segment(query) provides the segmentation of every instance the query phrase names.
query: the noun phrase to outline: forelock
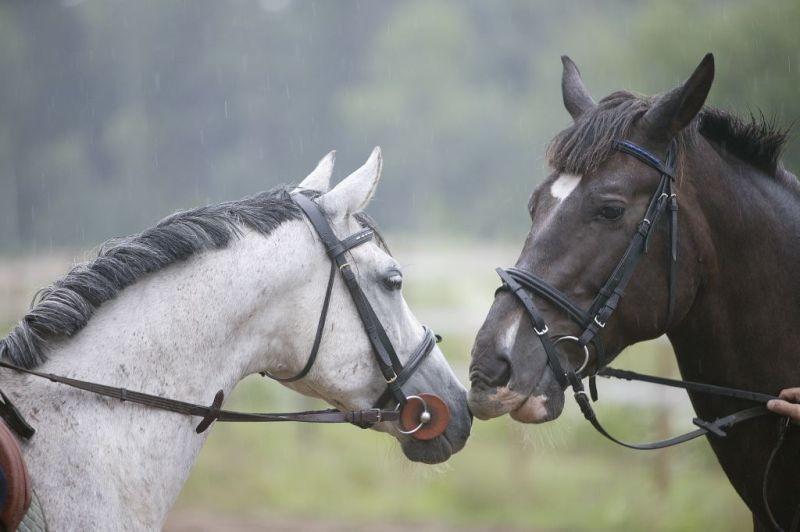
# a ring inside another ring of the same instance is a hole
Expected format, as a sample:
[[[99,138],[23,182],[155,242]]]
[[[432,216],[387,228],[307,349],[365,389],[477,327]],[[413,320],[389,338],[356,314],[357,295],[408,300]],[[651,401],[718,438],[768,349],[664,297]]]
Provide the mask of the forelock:
[[[570,126],[556,135],[547,148],[547,162],[557,172],[578,175],[586,175],[596,170],[614,151],[613,144],[615,140],[627,138],[635,123],[649,108],[651,99],[625,91],[617,91],[602,99],[595,108],[588,110]]]

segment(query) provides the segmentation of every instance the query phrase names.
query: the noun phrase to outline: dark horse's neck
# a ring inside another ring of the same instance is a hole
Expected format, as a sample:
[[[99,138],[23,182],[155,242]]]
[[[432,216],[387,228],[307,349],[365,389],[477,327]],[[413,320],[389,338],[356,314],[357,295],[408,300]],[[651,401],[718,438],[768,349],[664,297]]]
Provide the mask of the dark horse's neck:
[[[683,234],[689,236],[681,245],[695,245],[702,262],[688,267],[699,273],[697,294],[689,314],[669,335],[676,349],[681,370],[686,378],[709,381],[775,394],[783,387],[800,385],[800,297],[800,275],[796,272],[800,262],[800,186],[792,176],[770,176],[713,148],[703,140],[697,152],[689,157],[678,188]]]
[[[696,248],[683,255],[697,256],[700,264],[682,265],[681,270],[696,272],[694,278],[685,276],[678,281],[697,283],[696,295],[689,313],[669,334],[684,379],[775,394],[784,387],[800,386],[800,187],[792,175],[770,176],[700,139],[696,150],[686,156],[682,180],[677,187],[681,211],[681,249]],[[776,419],[765,418],[732,429],[729,439],[711,439],[712,446],[734,486],[762,524],[768,524],[761,502],[761,481],[768,454],[776,440]],[[790,434],[793,458],[779,457],[770,497],[780,521],[788,527],[794,505],[800,502],[800,467],[797,457],[800,442]],[[690,393],[694,408],[701,417],[712,419],[752,405],[742,401]]]

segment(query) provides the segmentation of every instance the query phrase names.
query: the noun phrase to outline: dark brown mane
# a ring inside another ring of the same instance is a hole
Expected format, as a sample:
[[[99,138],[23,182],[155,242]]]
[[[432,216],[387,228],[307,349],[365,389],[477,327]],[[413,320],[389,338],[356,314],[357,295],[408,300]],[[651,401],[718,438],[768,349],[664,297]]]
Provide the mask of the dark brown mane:
[[[653,98],[640,96],[624,91],[617,91],[601,100],[595,108],[587,112],[574,123],[554,137],[547,149],[547,162],[556,172],[580,175],[586,175],[596,170],[613,152],[613,140],[626,138],[637,120],[650,108]],[[763,114],[751,115],[746,119],[712,107],[705,107],[691,124],[682,131],[678,138],[680,152],[693,145],[698,133],[722,149],[772,176],[779,175],[780,157],[787,140],[789,129],[778,126],[775,120],[766,118]]]
[[[547,163],[559,173],[567,173],[577,175],[586,175],[596,170],[614,151],[613,142],[627,137],[636,121],[649,109],[650,102],[646,99],[625,91],[617,91],[599,101],[595,108],[586,112],[573,124],[556,135],[547,148]]]
[[[780,162],[780,158],[787,141],[790,128],[784,128],[778,125],[775,119],[765,117],[763,113],[756,115],[752,114],[745,119],[719,109],[708,107],[701,112],[699,118],[699,132],[706,138],[732,154],[771,175],[777,175]]]

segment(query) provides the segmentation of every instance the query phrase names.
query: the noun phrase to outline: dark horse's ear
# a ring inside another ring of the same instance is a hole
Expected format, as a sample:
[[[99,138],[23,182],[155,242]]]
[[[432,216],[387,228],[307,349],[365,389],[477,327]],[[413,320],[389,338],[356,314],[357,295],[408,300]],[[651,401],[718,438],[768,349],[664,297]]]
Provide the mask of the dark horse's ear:
[[[574,62],[568,56],[564,55],[561,58],[563,66],[562,81],[562,94],[564,105],[574,120],[576,120],[587,111],[595,107],[596,104],[590,95],[583,82],[578,69]]]
[[[702,109],[714,79],[714,55],[708,52],[686,82],[657,98],[651,107],[642,118],[642,124],[648,136],[654,140],[668,142],[679,132],[690,123],[697,113]]]

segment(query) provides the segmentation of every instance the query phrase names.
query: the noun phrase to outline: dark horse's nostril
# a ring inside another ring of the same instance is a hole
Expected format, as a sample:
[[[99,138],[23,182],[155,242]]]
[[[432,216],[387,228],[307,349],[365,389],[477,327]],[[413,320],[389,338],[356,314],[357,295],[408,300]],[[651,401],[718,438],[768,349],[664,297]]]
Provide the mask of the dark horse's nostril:
[[[479,388],[484,387],[488,388],[505,386],[509,382],[511,375],[511,365],[509,356],[504,353],[496,353],[488,364],[484,363],[474,363],[471,369],[470,378],[473,388]]]

